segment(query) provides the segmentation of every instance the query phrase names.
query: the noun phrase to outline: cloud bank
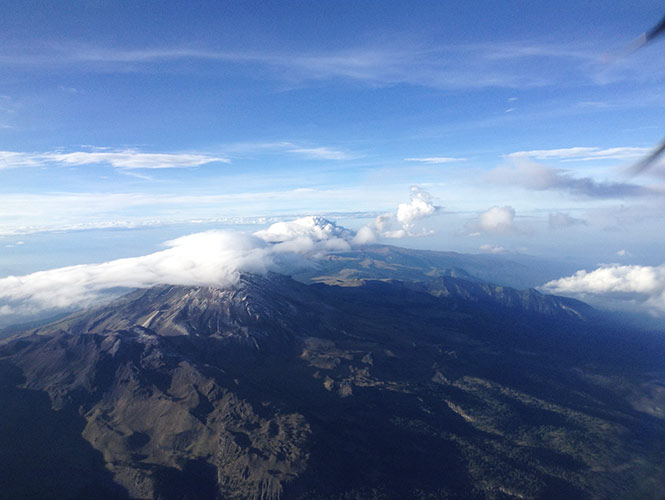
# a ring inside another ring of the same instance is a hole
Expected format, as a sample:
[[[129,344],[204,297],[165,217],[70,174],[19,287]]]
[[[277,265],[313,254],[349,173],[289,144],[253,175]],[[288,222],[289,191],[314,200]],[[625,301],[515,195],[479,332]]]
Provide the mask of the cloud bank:
[[[510,155],[513,164],[497,167],[488,174],[488,181],[501,184],[517,185],[530,190],[542,191],[549,190],[558,190],[567,191],[575,195],[590,198],[618,198],[647,196],[655,194],[654,190],[634,184],[618,182],[600,182],[588,177],[574,177],[565,170],[550,168],[535,162],[524,156],[516,156]]]
[[[602,266],[590,272],[582,270],[571,276],[551,281],[540,287],[544,292],[576,297],[594,302],[617,307],[632,307],[636,306],[653,314],[665,315],[665,264],[659,266],[619,265]]]
[[[409,202],[400,204],[395,214],[380,215],[373,224],[363,227],[356,233],[321,217],[309,216],[286,222],[276,222],[266,229],[250,234],[218,230],[196,233],[165,242],[166,249],[144,256],[114,260],[104,263],[72,266],[38,272],[23,276],[11,276],[0,279],[0,315],[25,315],[41,311],[85,307],[126,289],[148,287],[160,284],[233,286],[242,272],[263,273],[270,271],[290,273],[311,265],[311,260],[320,258],[330,252],[351,250],[352,245],[374,242],[380,236],[391,237],[430,234],[430,231],[415,231],[417,222],[436,213],[440,209],[432,203],[430,194],[413,185]]]
[[[38,272],[23,276],[11,276],[0,280],[0,314],[27,314],[46,309],[60,309],[86,306],[102,300],[114,289],[150,287],[158,284],[231,286],[237,282],[240,273],[245,272],[263,274],[269,271],[288,272],[308,265],[308,258],[316,258],[330,251],[348,250],[354,233],[320,217],[306,217],[290,222],[279,222],[262,231],[252,234],[224,231],[208,231],[184,236],[164,243],[167,249],[144,256],[114,260],[99,264],[79,265]]]

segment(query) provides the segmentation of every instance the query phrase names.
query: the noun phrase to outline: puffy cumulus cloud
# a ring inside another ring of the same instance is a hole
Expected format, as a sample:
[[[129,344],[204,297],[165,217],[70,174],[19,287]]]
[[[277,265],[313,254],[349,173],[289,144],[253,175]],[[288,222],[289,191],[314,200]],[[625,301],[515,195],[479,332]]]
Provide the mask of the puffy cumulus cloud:
[[[255,232],[254,235],[266,242],[275,244],[273,250],[279,252],[312,253],[324,253],[328,251],[342,251],[350,249],[350,242],[355,237],[353,232],[321,217],[310,216],[287,222],[278,222],[272,225],[268,229]]]
[[[337,238],[348,239],[352,236],[352,232],[322,217],[313,216],[309,216],[286,222],[281,221],[273,224],[267,229],[255,232],[254,235],[268,242],[274,243],[287,241],[297,237],[306,236],[318,241],[328,240],[332,238]]]
[[[516,231],[514,220],[515,216],[515,212],[514,208],[507,206],[502,207],[494,206],[481,214],[473,227],[481,232],[492,233],[510,233]]]
[[[165,243],[166,249],[144,256],[114,260],[104,263],[72,266],[0,279],[0,315],[25,314],[47,309],[59,309],[86,306],[99,301],[119,290],[154,286],[158,284],[234,286],[241,272],[264,274],[269,271],[288,272],[310,265],[308,259],[319,257],[327,252],[348,250],[354,233],[319,217],[307,217],[290,222],[279,222],[262,231],[251,234],[226,231],[208,231],[184,236]]]
[[[587,223],[585,220],[578,218],[573,217],[566,213],[560,212],[555,213],[549,213],[549,227],[552,229],[557,229],[566,228],[578,225],[586,225]]]
[[[500,207],[494,206],[489,209],[485,212],[481,214],[478,220],[478,226],[483,230],[489,232],[508,232],[513,230],[514,224],[515,210],[509,206]]]
[[[601,267],[589,272],[582,270],[573,275],[548,282],[540,288],[549,293],[578,297],[596,303],[621,307],[622,304],[633,307],[636,305],[647,311],[661,315],[665,314],[665,265],[656,266],[622,265],[615,264]]]
[[[439,212],[441,207],[434,205],[430,194],[426,191],[417,186],[411,186],[410,191],[410,202],[399,204],[395,214],[384,214],[379,216],[370,224],[358,231],[354,243],[360,244],[373,242],[380,237],[389,238],[401,238],[409,236],[423,236],[433,234],[432,230],[423,229],[419,231],[416,228],[418,222]]]
[[[352,241],[355,245],[362,245],[374,243],[377,239],[377,235],[375,231],[371,227],[367,226],[362,226],[357,232],[355,236]]]
[[[499,166],[488,173],[487,180],[499,184],[517,185],[527,189],[540,191],[549,190],[558,190],[567,191],[575,195],[591,198],[617,198],[647,196],[657,194],[657,190],[634,184],[618,182],[607,182],[597,181],[589,177],[574,177],[564,170],[551,168],[533,161],[527,156],[517,156],[509,155],[512,164]]]
[[[478,217],[467,222],[459,232],[462,235],[477,237],[484,234],[495,235],[509,235],[522,233],[526,232],[515,221],[516,213],[514,208],[510,206],[494,206],[481,213]]]
[[[430,194],[416,186],[411,186],[410,202],[399,204],[396,217],[398,221],[408,233],[412,230],[416,221],[432,215],[437,212],[438,208],[432,202]]]

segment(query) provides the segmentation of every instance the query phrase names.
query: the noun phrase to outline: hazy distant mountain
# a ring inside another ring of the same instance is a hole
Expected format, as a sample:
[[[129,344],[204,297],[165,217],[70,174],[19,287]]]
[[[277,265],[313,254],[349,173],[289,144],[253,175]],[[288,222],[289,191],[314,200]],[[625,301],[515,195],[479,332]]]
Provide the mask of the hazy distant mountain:
[[[538,286],[548,281],[572,274],[580,268],[579,264],[551,261],[523,255],[465,254],[454,252],[410,249],[386,245],[369,245],[345,252],[337,252],[331,253],[318,260],[313,268],[294,276],[298,280],[350,285],[365,279],[391,279],[420,281],[433,279],[442,276],[449,276],[520,288],[526,288]]]
[[[637,337],[596,323],[598,314],[581,302],[443,275],[424,281],[365,281],[354,286],[305,285],[285,276],[273,274],[267,276],[243,275],[236,289],[166,286],[136,291],[106,306],[74,315],[0,343],[0,498],[324,499],[555,498],[658,498],[665,487],[665,371],[662,361],[663,339]]]

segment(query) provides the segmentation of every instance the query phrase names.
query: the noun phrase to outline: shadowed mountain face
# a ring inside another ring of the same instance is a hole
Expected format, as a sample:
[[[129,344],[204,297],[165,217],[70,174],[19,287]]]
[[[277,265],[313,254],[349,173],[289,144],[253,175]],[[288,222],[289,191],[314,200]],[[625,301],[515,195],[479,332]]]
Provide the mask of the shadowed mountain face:
[[[97,498],[230,499],[658,498],[665,485],[665,371],[662,360],[663,339],[642,337],[596,324],[597,313],[578,301],[442,276],[424,282],[366,281],[354,287],[306,285],[275,274],[263,277],[245,274],[234,289],[165,286],[133,292],[112,304],[71,316],[0,344],[0,365],[7,375],[0,387],[3,414],[0,436],[5,464],[11,462],[16,473],[0,475],[0,497],[17,498],[37,488],[50,493],[35,498]],[[65,483],[50,475],[35,486],[31,457],[84,472]],[[47,440],[44,427],[68,439]],[[44,425],[21,425],[23,419]],[[20,431],[26,439],[10,439]]]

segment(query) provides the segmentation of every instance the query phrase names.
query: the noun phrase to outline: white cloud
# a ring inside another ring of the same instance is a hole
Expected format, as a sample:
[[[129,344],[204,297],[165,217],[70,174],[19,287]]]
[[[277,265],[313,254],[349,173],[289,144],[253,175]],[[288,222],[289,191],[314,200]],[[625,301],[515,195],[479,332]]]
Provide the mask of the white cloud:
[[[553,229],[567,228],[578,225],[586,225],[586,221],[582,219],[574,217],[566,213],[560,212],[555,213],[550,213],[548,218],[549,222],[549,227]]]
[[[143,153],[133,150],[123,150],[112,152],[78,152],[62,153],[58,152],[38,153],[29,153],[5,151],[0,151],[0,169],[7,168],[33,167],[46,166],[57,164],[75,166],[81,166],[97,164],[106,164],[121,169],[154,169],[177,168],[189,168],[211,163],[228,163],[229,159],[198,154]]]
[[[220,64],[250,66],[254,72],[286,82],[297,82],[343,78],[362,82],[370,86],[406,84],[439,88],[482,88],[486,87],[524,89],[574,81],[587,83],[596,77],[597,45],[563,41],[552,44],[529,41],[462,44],[414,44],[402,39],[381,46],[377,43],[331,51],[301,50],[296,52],[276,50],[272,47],[249,47],[238,50],[219,50],[215,48],[170,46],[145,48],[141,47],[121,49],[76,43],[64,44],[51,44],[48,51],[27,50],[23,52],[7,50],[0,54],[0,63],[47,71],[55,66],[84,66],[86,71],[112,71],[117,68],[123,71],[139,71],[145,64],[174,65],[189,61],[198,61],[202,64]],[[614,77],[626,78],[625,73]]]
[[[658,191],[640,185],[618,182],[609,182],[597,181],[589,177],[574,177],[564,170],[551,168],[535,162],[526,155],[519,155],[513,154],[508,157],[512,164],[500,166],[489,172],[487,178],[491,182],[502,184],[519,185],[527,189],[540,191],[547,190],[559,190],[568,191],[573,194],[591,198],[612,198],[635,197],[658,194]]]
[[[454,162],[464,161],[468,160],[466,158],[444,157],[423,157],[421,158],[404,158],[404,161],[419,162],[429,164],[442,164]]]
[[[508,233],[513,232],[516,230],[514,222],[515,214],[514,208],[507,206],[501,207],[495,206],[482,213],[479,217],[475,227],[479,229],[480,231],[490,233]]]
[[[276,244],[273,251],[282,252],[311,253],[315,252],[320,253],[331,251],[350,250],[349,242],[353,240],[354,236],[353,232],[321,217],[309,216],[288,222],[277,222],[265,230],[258,231],[253,234],[266,242]]]
[[[408,232],[412,230],[416,221],[430,216],[436,213],[438,209],[432,202],[431,197],[429,193],[416,186],[411,186],[410,202],[399,204],[397,212],[397,219],[404,229]]]
[[[411,186],[410,202],[399,204],[395,214],[384,214],[379,216],[370,224],[361,229],[356,237],[356,243],[375,241],[378,237],[393,238],[402,238],[410,236],[421,236],[430,235],[434,232],[424,228],[420,231],[415,230],[418,222],[439,212],[441,207],[434,205],[429,193],[417,186]]]
[[[362,245],[374,243],[377,239],[377,235],[375,231],[371,227],[367,226],[362,226],[357,232],[351,243],[358,245]]]
[[[0,314],[23,314],[45,309],[58,309],[90,305],[106,297],[114,289],[150,287],[158,284],[234,286],[241,272],[247,272],[263,274],[269,271],[289,272],[307,265],[307,259],[320,257],[327,252],[349,250],[354,233],[320,217],[307,217],[290,222],[280,222],[252,235],[226,231],[209,231],[187,235],[165,243],[167,249],[144,256],[113,260],[105,263],[71,266],[19,276],[12,276],[0,279]]]
[[[320,147],[310,148],[296,147],[298,148],[289,149],[288,152],[303,155],[309,158],[325,160],[347,160],[357,158],[357,156],[351,155],[345,152],[339,150],[335,150],[327,147]]]
[[[602,149],[597,147],[571,147],[566,148],[543,150],[520,151],[509,154],[508,157],[517,158],[530,158],[542,160],[553,159],[558,159],[564,161],[582,161],[605,160],[634,160],[642,157],[650,151],[649,148],[637,147],[618,147]]]
[[[506,253],[506,249],[504,247],[496,245],[484,244],[479,247],[479,250],[486,253],[497,254],[501,254]]]
[[[351,160],[361,158],[363,154],[327,146],[321,146],[289,141],[283,141],[257,142],[241,142],[225,144],[218,147],[230,156],[238,156],[243,157],[250,154],[253,158],[257,154],[261,154],[298,155],[306,158],[318,160]]]
[[[627,257],[632,255],[630,252],[624,249],[620,249],[622,250],[617,251],[617,256],[622,257]]]
[[[103,263],[73,266],[0,279],[0,306],[15,315],[41,310],[84,306],[100,300],[112,289],[147,287],[158,284],[231,286],[235,283],[240,272],[264,273],[270,270],[289,272],[306,265],[308,260],[319,258],[329,252],[350,250],[352,244],[365,244],[374,241],[377,236],[396,237],[430,234],[426,231],[414,232],[416,222],[437,212],[439,208],[432,204],[430,195],[414,185],[411,189],[411,202],[398,205],[397,213],[379,216],[372,226],[366,226],[355,233],[321,217],[310,216],[286,222],[276,222],[266,229],[258,231],[251,235],[224,231],[211,231],[193,234],[167,242],[167,249],[140,257],[120,259]]]
[[[269,247],[264,241],[254,236],[218,231],[212,231],[185,236],[166,243],[167,249],[140,257],[120,259],[99,264],[79,265],[38,272],[24,276],[11,276],[0,280],[0,298],[15,311],[31,311],[37,309],[65,308],[90,304],[102,298],[107,290],[115,288],[149,287],[158,284],[198,285],[211,284],[222,286],[232,285],[237,280],[239,272],[244,271],[262,273],[276,266]]]
[[[36,154],[6,151],[0,151],[0,169],[27,167],[38,167],[44,165],[44,160],[40,155]]]
[[[619,306],[623,303],[625,307],[637,305],[643,309],[659,314],[665,314],[665,265],[655,266],[625,265],[615,265],[604,266],[590,272],[582,270],[571,276],[551,281],[541,287],[545,292],[577,297],[596,302],[602,305],[610,305]]]

